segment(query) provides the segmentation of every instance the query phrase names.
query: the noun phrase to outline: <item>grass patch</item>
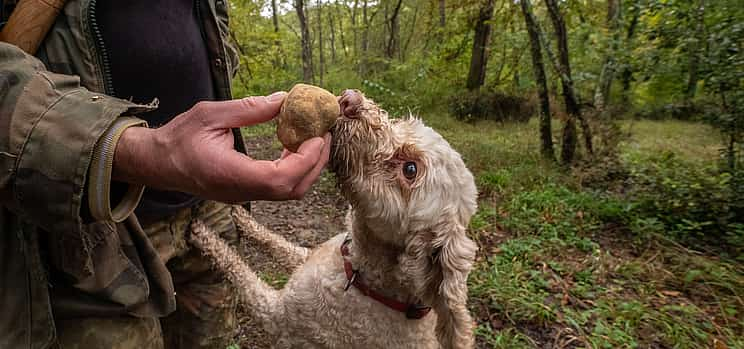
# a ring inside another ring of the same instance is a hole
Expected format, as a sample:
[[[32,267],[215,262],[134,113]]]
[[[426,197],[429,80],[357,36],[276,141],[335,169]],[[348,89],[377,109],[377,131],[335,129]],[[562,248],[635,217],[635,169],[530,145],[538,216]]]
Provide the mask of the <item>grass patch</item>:
[[[267,122],[246,127],[241,128],[242,136],[248,139],[253,137],[257,137],[274,136],[276,132],[276,124],[275,120],[270,122]]]
[[[443,113],[434,112],[422,116],[426,123],[439,131],[461,154],[475,176],[480,193],[479,208],[470,225],[471,236],[480,244],[479,259],[469,279],[470,301],[478,322],[476,333],[480,348],[538,348],[546,346],[600,348],[636,348],[655,347],[696,348],[709,347],[744,348],[744,300],[744,272],[739,262],[729,256],[697,251],[694,247],[680,245],[670,231],[671,226],[656,217],[641,215],[636,204],[623,194],[633,183],[620,182],[618,191],[585,188],[571,174],[540,158],[536,119],[525,124],[485,121],[462,123]],[[623,131],[631,131],[631,137],[621,145],[621,161],[625,164],[655,164],[661,154],[669,153],[692,166],[711,165],[717,161],[720,137],[716,131],[704,124],[676,121],[643,121],[623,121]]]
[[[275,271],[259,271],[258,274],[259,278],[271,286],[277,289],[282,289],[289,279],[289,275],[281,272]]]
[[[622,144],[621,148],[625,156],[634,157],[647,157],[667,153],[673,153],[686,161],[703,162],[715,161],[719,158],[722,137],[719,131],[707,124],[686,121],[672,120],[655,121],[651,120],[631,120],[622,122],[622,131],[630,133],[631,137]]]

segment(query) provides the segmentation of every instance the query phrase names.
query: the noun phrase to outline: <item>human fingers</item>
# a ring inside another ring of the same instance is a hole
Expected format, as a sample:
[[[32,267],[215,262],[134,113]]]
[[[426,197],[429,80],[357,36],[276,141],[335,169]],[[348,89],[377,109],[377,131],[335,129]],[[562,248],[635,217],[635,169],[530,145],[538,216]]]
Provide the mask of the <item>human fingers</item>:
[[[330,153],[331,143],[331,136],[328,132],[324,137],[324,145],[319,160],[313,168],[300,182],[292,191],[292,197],[298,199],[303,197],[304,195],[317,180],[328,162]]]
[[[244,155],[237,152],[226,153],[224,164],[220,165],[222,174],[230,183],[230,197],[239,196],[242,198],[229,200],[234,201],[254,200],[258,199],[267,200],[283,200],[295,198],[293,192],[298,185],[317,164],[322,154],[325,143],[323,138],[316,137],[302,143],[296,153],[290,152],[286,157],[273,161],[260,161],[252,160]]]
[[[282,104],[286,96],[286,92],[277,92],[269,96],[255,96],[226,101],[212,102],[200,102],[194,107],[201,117],[205,118],[207,124],[216,129],[234,128],[238,127],[249,126],[265,122],[274,118],[279,112]]]

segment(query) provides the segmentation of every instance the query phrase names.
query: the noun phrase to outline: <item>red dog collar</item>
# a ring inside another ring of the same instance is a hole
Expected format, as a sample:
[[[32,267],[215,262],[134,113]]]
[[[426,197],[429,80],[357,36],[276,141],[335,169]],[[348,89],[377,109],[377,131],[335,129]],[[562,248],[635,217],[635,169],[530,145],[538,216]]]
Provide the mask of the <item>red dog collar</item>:
[[[347,279],[345,290],[348,290],[352,285],[356,288],[363,294],[381,303],[390,308],[405,314],[408,319],[420,319],[427,315],[430,311],[431,307],[418,304],[406,303],[393,299],[387,297],[371,289],[358,278],[359,271],[353,269],[351,262],[346,258],[349,256],[348,245],[351,241],[351,237],[347,237],[342,244],[340,250],[344,264],[344,268]]]

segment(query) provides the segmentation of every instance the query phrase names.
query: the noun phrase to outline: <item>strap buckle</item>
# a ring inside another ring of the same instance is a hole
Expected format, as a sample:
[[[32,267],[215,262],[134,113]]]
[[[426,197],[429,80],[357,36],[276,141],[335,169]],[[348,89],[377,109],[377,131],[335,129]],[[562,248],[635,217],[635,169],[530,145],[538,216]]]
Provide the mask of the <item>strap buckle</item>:
[[[353,270],[351,277],[347,280],[346,285],[345,283],[344,291],[348,291],[348,289],[352,286],[356,279],[359,271]]]
[[[427,315],[428,313],[431,309],[431,307],[422,305],[420,304],[412,304],[406,309],[405,314],[407,319],[420,319]]]

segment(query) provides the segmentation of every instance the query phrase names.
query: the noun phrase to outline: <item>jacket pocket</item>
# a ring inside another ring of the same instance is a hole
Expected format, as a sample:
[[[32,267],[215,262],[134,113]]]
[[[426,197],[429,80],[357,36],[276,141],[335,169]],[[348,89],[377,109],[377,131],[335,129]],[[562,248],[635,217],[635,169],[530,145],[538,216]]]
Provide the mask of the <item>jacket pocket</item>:
[[[101,221],[84,225],[80,234],[71,233],[63,234],[57,238],[51,238],[49,252],[52,266],[66,274],[69,285],[81,291],[118,304],[127,309],[147,301],[149,294],[149,285],[135,247],[131,243],[128,230],[118,228],[114,223]]]

